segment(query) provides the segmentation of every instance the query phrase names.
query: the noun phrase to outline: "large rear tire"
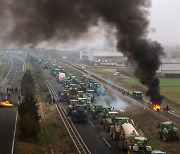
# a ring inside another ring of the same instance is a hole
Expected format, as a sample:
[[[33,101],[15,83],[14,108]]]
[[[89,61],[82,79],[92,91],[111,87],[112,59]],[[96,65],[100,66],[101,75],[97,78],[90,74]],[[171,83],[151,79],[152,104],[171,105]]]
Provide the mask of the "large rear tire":
[[[116,134],[115,132],[112,134],[113,140],[116,140],[117,139]]]
[[[167,142],[168,140],[167,136],[163,134],[162,133],[162,138],[164,142]]]
[[[112,138],[112,134],[113,134],[111,130],[111,128],[109,133]]]
[[[158,136],[161,140],[162,139],[162,135],[161,132],[158,132]]]
[[[121,150],[124,150],[124,145],[122,141],[120,141],[120,146]]]

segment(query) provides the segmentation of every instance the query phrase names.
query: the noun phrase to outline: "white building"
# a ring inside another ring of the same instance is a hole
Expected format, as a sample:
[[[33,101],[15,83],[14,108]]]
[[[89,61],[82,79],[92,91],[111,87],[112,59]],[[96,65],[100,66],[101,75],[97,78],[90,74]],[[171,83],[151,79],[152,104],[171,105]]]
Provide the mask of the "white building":
[[[96,61],[96,60],[98,61],[102,61],[106,60],[110,62],[117,61],[124,59],[124,57],[122,53],[120,52],[119,52],[112,50],[90,50],[88,51],[80,51],[80,59],[83,60]]]

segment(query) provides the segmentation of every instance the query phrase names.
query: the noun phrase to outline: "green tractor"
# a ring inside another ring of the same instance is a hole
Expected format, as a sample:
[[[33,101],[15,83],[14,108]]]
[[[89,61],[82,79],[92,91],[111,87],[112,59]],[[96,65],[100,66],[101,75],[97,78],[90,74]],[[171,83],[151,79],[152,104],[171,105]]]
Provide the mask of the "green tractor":
[[[75,122],[82,122],[87,123],[88,119],[88,114],[87,110],[86,105],[76,104],[73,109],[72,112],[71,116],[72,114],[72,121]]]
[[[77,84],[70,84],[69,87],[69,92],[71,99],[77,99],[78,89]]]
[[[95,105],[91,106],[90,113],[91,111],[91,115],[93,119],[97,118],[98,114],[101,112],[104,105],[100,104],[93,104]]]
[[[135,137],[133,143],[133,145],[128,147],[128,154],[151,154],[152,148],[152,147],[148,145],[148,139],[144,137]]]
[[[88,106],[87,107],[87,109],[90,109],[90,104],[91,104],[88,99],[89,98],[78,98],[79,105],[80,104]]]
[[[79,90],[77,93],[78,97],[79,98],[83,98],[84,94],[84,92]]]
[[[175,140],[179,140],[178,128],[177,130],[176,126],[175,128],[172,122],[170,121],[167,121],[160,123],[158,127],[159,127],[158,134],[159,138],[166,142],[166,141]]]
[[[76,105],[77,103],[78,105],[78,100],[76,100],[72,99],[71,101],[70,99],[70,104],[68,105],[67,112],[68,115],[71,115],[73,110]]]
[[[113,123],[114,125],[114,120],[118,115],[119,117],[118,112],[114,111],[110,111],[112,112],[107,112],[109,113],[105,116],[107,117],[103,119],[102,124],[102,125],[105,130],[105,131],[109,132],[110,131],[110,127]]]
[[[79,91],[83,91],[85,94],[87,90],[86,84],[82,82],[80,82],[79,85]]]
[[[70,79],[73,84],[77,84],[78,83],[77,78],[76,76],[70,76]]]
[[[103,123],[103,119],[105,119],[106,118],[108,113],[111,111],[111,107],[107,106],[103,106],[102,109],[101,113],[98,114],[98,120],[99,124],[102,124]]]
[[[131,123],[133,126],[134,124],[133,120],[128,118],[128,117],[115,116],[112,121],[112,122],[110,126],[110,137],[111,135],[114,140],[120,139],[119,138],[120,132],[121,128],[120,130],[122,124],[127,123]]]

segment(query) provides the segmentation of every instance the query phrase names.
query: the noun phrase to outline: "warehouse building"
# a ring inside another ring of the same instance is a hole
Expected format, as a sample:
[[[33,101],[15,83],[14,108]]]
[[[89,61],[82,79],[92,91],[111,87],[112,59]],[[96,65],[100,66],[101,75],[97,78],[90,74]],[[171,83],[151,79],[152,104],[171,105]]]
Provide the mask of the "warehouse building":
[[[118,52],[114,50],[89,50],[87,51],[80,51],[80,59],[84,61],[88,60],[89,61],[96,61],[105,62],[103,61],[110,62],[116,62],[122,60],[124,60],[125,59],[122,53]]]

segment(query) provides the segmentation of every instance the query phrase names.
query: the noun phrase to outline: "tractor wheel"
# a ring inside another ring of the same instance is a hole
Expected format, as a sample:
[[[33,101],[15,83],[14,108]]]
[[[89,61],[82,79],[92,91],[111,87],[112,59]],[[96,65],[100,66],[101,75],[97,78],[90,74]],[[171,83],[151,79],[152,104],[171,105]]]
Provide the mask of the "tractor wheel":
[[[112,138],[112,134],[113,134],[111,130],[110,131],[109,133]]]
[[[161,132],[158,132],[158,136],[161,140],[162,139],[162,135]]]
[[[178,133],[176,133],[175,138],[177,140],[179,140],[179,137]]]
[[[107,126],[105,126],[105,130],[107,133],[108,129]]]
[[[75,120],[74,117],[72,115],[72,121],[74,124]]]
[[[165,136],[167,135],[162,134],[162,138],[164,142],[167,142],[168,140],[169,139]]]
[[[123,141],[120,141],[120,144],[119,142],[121,150],[125,150],[124,149]]]
[[[118,139],[117,138],[115,133],[112,134],[113,140],[114,140]]]

